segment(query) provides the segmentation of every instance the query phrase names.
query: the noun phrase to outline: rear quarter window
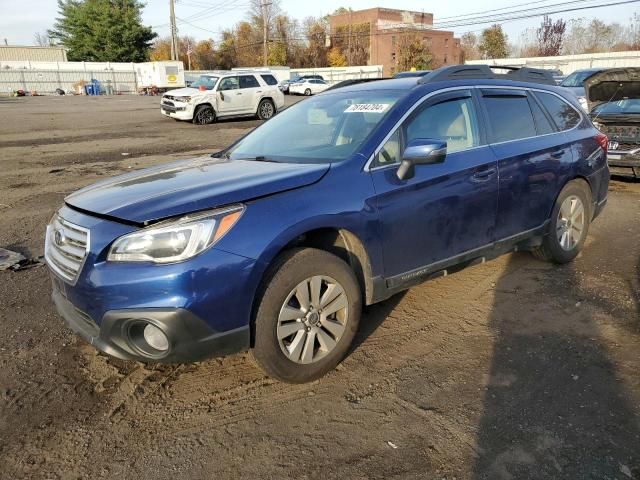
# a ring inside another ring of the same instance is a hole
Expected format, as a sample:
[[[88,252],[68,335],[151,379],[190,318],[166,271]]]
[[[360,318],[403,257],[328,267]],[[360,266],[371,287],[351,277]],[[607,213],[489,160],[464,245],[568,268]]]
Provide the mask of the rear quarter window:
[[[537,136],[537,133],[531,109],[527,98],[524,94],[520,95],[508,95],[494,94],[490,93],[483,93],[483,99],[489,118],[491,129],[491,143],[497,143]]]
[[[555,95],[549,93],[535,92],[535,96],[539,99],[543,106],[548,112],[559,130],[568,130],[579,124],[581,118],[579,113],[569,104]]]
[[[272,75],[268,74],[264,74],[260,76],[266,84],[271,86],[279,84],[276,78]]]

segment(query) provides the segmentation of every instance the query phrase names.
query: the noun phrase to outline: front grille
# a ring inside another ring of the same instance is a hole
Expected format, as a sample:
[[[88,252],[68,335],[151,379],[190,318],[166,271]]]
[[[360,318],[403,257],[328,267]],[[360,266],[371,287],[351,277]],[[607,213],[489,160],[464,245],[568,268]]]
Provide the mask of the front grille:
[[[67,221],[57,213],[47,228],[45,246],[45,258],[50,268],[61,277],[69,282],[74,283],[84,263],[89,247],[89,230],[71,223]]]
[[[614,141],[610,142],[611,151],[624,152],[631,152],[636,150],[640,150],[640,144],[635,144],[612,142]],[[617,146],[614,144],[617,143]]]

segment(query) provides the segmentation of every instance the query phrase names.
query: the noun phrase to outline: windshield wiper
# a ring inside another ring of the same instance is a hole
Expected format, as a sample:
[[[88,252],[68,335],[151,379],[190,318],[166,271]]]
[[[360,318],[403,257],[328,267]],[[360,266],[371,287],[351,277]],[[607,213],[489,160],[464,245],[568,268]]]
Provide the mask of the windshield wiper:
[[[280,163],[278,161],[264,156],[255,156],[251,157],[245,157],[232,159],[234,160],[255,161],[278,163]]]

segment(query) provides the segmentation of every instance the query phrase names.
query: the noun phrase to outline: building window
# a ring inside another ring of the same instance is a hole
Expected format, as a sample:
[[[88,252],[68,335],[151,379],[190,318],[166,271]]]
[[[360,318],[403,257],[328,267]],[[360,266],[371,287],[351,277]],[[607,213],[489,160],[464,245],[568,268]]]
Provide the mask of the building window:
[[[448,60],[446,53],[444,56],[444,64],[447,64]]]
[[[445,48],[448,47],[448,40],[450,39],[446,38],[444,39],[445,47]]]
[[[391,38],[391,43],[392,47],[395,47],[396,45],[396,36],[392,35]]]

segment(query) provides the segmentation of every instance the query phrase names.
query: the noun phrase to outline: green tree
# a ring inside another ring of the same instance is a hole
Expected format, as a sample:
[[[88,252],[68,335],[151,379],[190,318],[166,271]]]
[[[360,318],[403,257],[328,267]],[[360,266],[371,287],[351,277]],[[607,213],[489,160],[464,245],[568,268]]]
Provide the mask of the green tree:
[[[508,48],[507,37],[499,24],[494,24],[482,32],[478,48],[484,59],[506,58],[508,55]]]
[[[59,15],[52,29],[48,33],[51,38],[56,40],[65,47],[70,61],[102,61],[135,62],[146,61],[151,42],[157,36],[150,27],[143,26],[141,20],[141,10],[144,5],[136,0],[58,0]]]

